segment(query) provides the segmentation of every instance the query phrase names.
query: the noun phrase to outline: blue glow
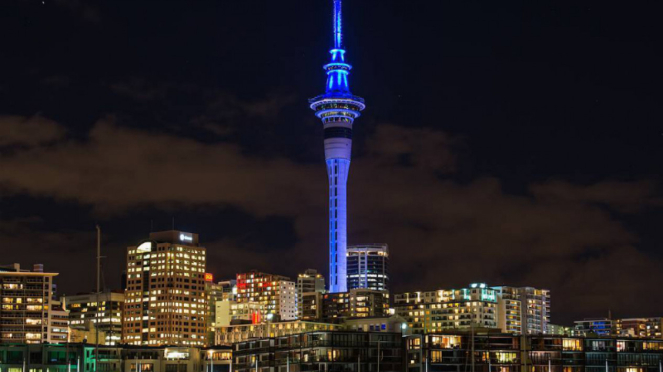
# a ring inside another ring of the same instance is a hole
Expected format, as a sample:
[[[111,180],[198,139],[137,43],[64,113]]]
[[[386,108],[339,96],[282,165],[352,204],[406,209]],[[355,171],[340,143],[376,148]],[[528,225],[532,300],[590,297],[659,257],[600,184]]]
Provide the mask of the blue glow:
[[[346,261],[347,239],[347,193],[346,188],[351,156],[351,138],[329,138],[324,140],[325,146],[325,155],[329,180],[329,293],[347,292],[347,272]],[[331,61],[322,67],[327,71],[327,79],[325,93],[309,100],[311,108],[322,121],[326,127],[342,126],[351,128],[355,119],[365,107],[364,100],[351,94],[348,76],[352,66],[346,62],[343,46],[342,21],[342,0],[333,0],[334,9],[333,30],[334,43],[330,53]]]
[[[334,0],[334,25],[335,45],[334,43],[336,49],[342,49],[342,5],[341,0]]]

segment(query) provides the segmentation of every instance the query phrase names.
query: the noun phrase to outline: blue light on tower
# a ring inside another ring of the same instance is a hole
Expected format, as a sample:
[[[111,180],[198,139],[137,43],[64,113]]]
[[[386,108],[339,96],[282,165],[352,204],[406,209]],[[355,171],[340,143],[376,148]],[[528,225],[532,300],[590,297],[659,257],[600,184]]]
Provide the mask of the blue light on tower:
[[[346,261],[347,239],[347,181],[351,159],[352,131],[353,123],[365,106],[363,99],[353,95],[350,91],[348,77],[352,66],[346,62],[345,51],[343,47],[342,22],[342,0],[333,0],[334,8],[333,30],[334,46],[330,51],[331,61],[323,67],[327,74],[326,93],[309,100],[311,109],[315,110],[315,115],[322,120],[324,131],[324,139],[325,153],[329,183],[329,252],[330,256],[329,289],[330,293],[347,292],[347,274]]]

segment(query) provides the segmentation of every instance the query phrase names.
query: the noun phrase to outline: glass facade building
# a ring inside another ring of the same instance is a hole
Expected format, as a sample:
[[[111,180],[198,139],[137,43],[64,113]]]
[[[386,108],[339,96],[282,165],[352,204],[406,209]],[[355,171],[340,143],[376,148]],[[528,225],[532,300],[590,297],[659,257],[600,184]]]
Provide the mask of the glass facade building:
[[[347,276],[348,290],[356,289],[360,288],[367,289],[387,291],[389,284],[389,253],[387,244],[367,244],[359,245],[349,246],[347,250]]]

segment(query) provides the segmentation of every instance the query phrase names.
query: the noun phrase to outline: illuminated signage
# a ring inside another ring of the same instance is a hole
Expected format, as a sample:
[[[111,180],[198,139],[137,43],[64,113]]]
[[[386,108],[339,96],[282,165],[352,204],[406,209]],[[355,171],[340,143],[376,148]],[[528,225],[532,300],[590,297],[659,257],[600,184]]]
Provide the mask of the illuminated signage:
[[[209,273],[205,273],[204,276],[205,281],[208,282],[213,282],[213,274]]]
[[[179,236],[180,240],[180,241],[187,242],[193,242],[193,236],[189,234],[182,233],[181,232]]]

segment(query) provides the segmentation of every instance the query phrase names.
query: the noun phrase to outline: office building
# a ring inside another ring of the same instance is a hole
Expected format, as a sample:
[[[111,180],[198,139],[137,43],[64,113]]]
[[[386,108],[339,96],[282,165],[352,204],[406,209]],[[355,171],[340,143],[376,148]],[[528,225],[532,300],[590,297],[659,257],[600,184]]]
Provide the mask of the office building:
[[[347,183],[351,159],[352,131],[354,121],[365,107],[364,100],[352,94],[349,87],[349,75],[351,67],[347,62],[344,47],[342,33],[342,0],[334,0],[333,39],[333,47],[330,51],[331,61],[323,67],[327,74],[326,90],[324,94],[309,100],[311,109],[315,111],[315,115],[322,121],[324,129],[324,144],[329,186],[329,293],[347,292],[346,254],[347,246]]]
[[[551,307],[551,300],[550,291],[546,289],[539,289],[531,287],[522,287],[498,286],[492,288],[496,290],[498,298],[509,301],[515,304],[515,301],[520,301],[520,326],[522,334],[548,334],[548,324],[550,323]],[[513,325],[512,329],[518,328]]]
[[[297,319],[305,319],[304,308],[304,296],[305,294],[309,295],[313,293],[325,293],[325,281],[324,276],[313,269],[308,269],[303,273],[298,275],[296,288],[297,290]]]
[[[101,344],[108,345],[114,345],[121,342],[122,330],[122,311],[124,304],[124,291],[113,291],[97,294],[93,293],[68,296],[63,296],[62,300],[64,308],[69,311],[69,324],[71,329],[78,331],[78,334],[82,334],[81,339],[75,341],[85,341],[90,342],[96,338],[97,332],[102,335],[99,339]]]
[[[402,337],[402,333],[372,332],[317,331],[270,338],[261,338],[238,343],[233,346],[233,372],[253,372],[258,371],[265,372],[296,371],[377,372],[404,372]]]
[[[256,303],[262,306],[263,310],[262,318],[266,319],[269,313],[273,320],[293,320],[297,318],[296,294],[296,284],[287,277],[265,273],[253,270],[247,273],[237,274],[237,298],[236,296],[237,303]]]
[[[322,296],[322,320],[331,321],[348,318],[379,317],[383,317],[389,315],[389,293],[384,291],[378,291],[366,289],[354,289],[348,292],[327,293]]]
[[[169,345],[178,346],[201,346],[206,343],[206,316],[207,310],[205,288],[206,249],[200,246],[197,234],[173,230],[161,232],[151,233],[149,239],[127,249],[127,287],[125,291],[125,302],[122,317],[123,321],[122,338],[124,343],[145,346]]]
[[[0,343],[40,343],[54,341],[53,337],[58,337],[52,331],[49,322],[59,318],[62,314],[51,307],[53,294],[53,280],[57,273],[43,273],[43,265],[35,265],[33,271],[21,269],[19,264],[0,267],[0,301],[2,306],[0,310]]]
[[[365,245],[355,245],[347,247],[347,280],[348,290],[359,288],[386,291],[389,289],[389,276],[388,272],[389,256],[388,248],[387,244],[367,244]]]

